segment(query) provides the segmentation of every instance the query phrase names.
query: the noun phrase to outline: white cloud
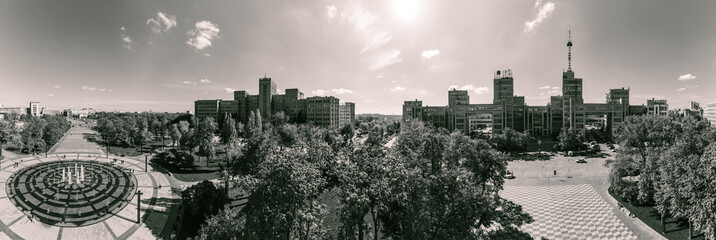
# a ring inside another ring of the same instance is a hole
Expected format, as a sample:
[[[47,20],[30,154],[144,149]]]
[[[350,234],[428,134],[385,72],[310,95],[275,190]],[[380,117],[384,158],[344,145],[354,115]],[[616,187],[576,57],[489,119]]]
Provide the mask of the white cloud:
[[[545,89],[549,89],[552,87],[550,86],[542,86],[537,89],[543,90]]]
[[[58,89],[62,87],[58,85],[54,85],[56,86],[53,86],[53,88]]]
[[[400,51],[396,49],[394,49],[394,50],[386,52],[382,52],[379,57],[371,61],[369,68],[370,71],[375,71],[381,69],[390,65],[398,63],[402,61],[402,58],[400,58]]]
[[[479,95],[485,94],[489,92],[489,91],[488,87],[479,87],[475,89],[474,88],[474,92]]]
[[[525,27],[524,31],[529,32],[533,31],[535,27],[545,19],[550,16],[554,9],[555,9],[555,5],[551,2],[546,2],[542,7],[538,9],[538,13],[536,18],[534,20],[525,22]],[[541,1],[537,0],[539,1],[535,3],[537,4]]]
[[[534,7],[536,8],[539,7],[540,3],[541,5],[542,0],[537,0],[535,3]]]
[[[337,13],[337,9],[335,5],[327,5],[326,8],[326,15],[328,18],[332,18],[336,17]]]
[[[337,89],[332,89],[331,91],[337,95],[348,94],[352,93],[352,90],[347,89],[343,88],[339,88]]]
[[[230,88],[225,88],[224,87],[223,92],[228,93],[234,93],[232,92],[236,91],[236,89]]]
[[[686,90],[686,88],[682,88],[684,87],[676,89],[676,91],[682,91]]]
[[[207,79],[202,79],[201,78],[200,83],[211,83],[211,81]]]
[[[184,84],[197,84],[197,82],[187,81],[183,81]]]
[[[384,45],[392,40],[392,35],[387,32],[382,32],[372,35],[373,36],[367,38],[364,48],[362,49],[360,53],[362,54],[371,49],[374,49]]]
[[[212,45],[211,41],[218,37],[220,30],[217,25],[213,24],[209,21],[201,21],[196,23],[194,28],[186,33],[191,37],[187,42],[186,41],[187,45],[192,46],[195,50],[199,50],[203,49]]]
[[[389,90],[392,92],[398,92],[406,90],[406,88],[405,87],[397,86]]]
[[[209,53],[204,53],[204,56],[209,57],[212,55]]]
[[[686,88],[694,88],[701,87],[699,85],[685,85]]]
[[[428,59],[429,59],[440,54],[440,51],[437,49],[433,49],[431,50],[426,50],[421,53],[421,57]]]
[[[691,80],[696,79],[696,76],[689,73],[690,74],[685,74],[678,77],[678,80],[681,81],[687,81]]]
[[[476,88],[472,85],[468,84],[469,85],[465,85],[462,87],[460,87],[456,85],[452,85],[448,87],[448,90],[454,90],[452,89],[459,90],[473,90]]]
[[[86,91],[90,91],[95,92],[93,91],[106,92],[112,92],[113,90],[111,89],[99,88],[87,86],[82,86],[81,89]]]
[[[146,23],[149,26],[153,33],[158,34],[162,33],[163,32],[167,32],[172,28],[177,26],[177,24],[176,17],[172,15],[166,14],[162,12],[157,12],[157,14],[156,18],[149,18]]]
[[[343,88],[333,88],[335,89],[327,90],[319,89],[312,91],[313,94],[319,96],[326,96],[331,94],[340,95],[347,94],[351,94],[352,92],[352,90]]]
[[[48,94],[49,97],[53,97],[55,95],[53,94]]]
[[[121,29],[122,41],[122,46],[129,50],[133,50],[133,46],[134,42],[127,34],[126,32],[126,28],[123,26],[119,29]]]
[[[313,94],[319,96],[324,96],[329,95],[327,94],[331,91],[324,90],[322,89],[319,89],[312,91]]]

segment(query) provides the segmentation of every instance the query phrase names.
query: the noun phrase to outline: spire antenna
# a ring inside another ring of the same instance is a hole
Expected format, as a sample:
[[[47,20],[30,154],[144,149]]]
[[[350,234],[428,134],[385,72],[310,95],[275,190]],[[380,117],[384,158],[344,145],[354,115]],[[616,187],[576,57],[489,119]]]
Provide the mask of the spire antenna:
[[[568,49],[568,67],[567,71],[570,72],[572,72],[571,66],[572,46],[573,46],[571,38],[571,25],[570,28],[568,32],[568,35],[569,37],[567,45]]]

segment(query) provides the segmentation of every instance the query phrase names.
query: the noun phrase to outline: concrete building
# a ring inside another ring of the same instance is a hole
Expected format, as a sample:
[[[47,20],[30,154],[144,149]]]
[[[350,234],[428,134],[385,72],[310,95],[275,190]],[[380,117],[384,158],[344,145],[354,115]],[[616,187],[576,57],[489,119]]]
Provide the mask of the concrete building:
[[[711,102],[713,103],[708,103],[703,106],[703,110],[704,110],[703,114],[704,118],[710,122],[712,127],[713,126],[716,127],[716,102]]]
[[[195,114],[198,118],[207,117],[212,117],[218,121],[223,121],[223,117],[228,113],[239,122],[246,123],[252,111],[259,111],[263,119],[268,120],[275,113],[283,112],[287,117],[289,122],[303,123],[312,122],[320,126],[337,127],[341,126],[341,110],[343,111],[344,117],[343,121],[350,122],[355,121],[355,104],[348,102],[343,105],[339,105],[339,99],[334,97],[321,97],[305,98],[304,93],[295,88],[290,89],[286,89],[284,94],[277,94],[277,84],[270,78],[264,77],[259,79],[259,94],[255,95],[251,95],[243,90],[234,91],[233,96],[234,100],[199,100],[195,101]]]
[[[261,113],[261,117],[270,118],[272,111],[271,107],[272,103],[272,98],[277,92],[277,86],[275,82],[273,82],[271,78],[263,78],[259,79],[259,108]]]
[[[404,121],[419,119],[434,126],[446,128],[450,131],[459,130],[467,134],[478,132],[500,133],[508,128],[527,133],[534,136],[547,135],[557,136],[564,128],[572,128],[580,132],[585,133],[587,129],[603,129],[613,134],[617,125],[630,115],[646,114],[649,106],[630,106],[629,88],[610,89],[606,96],[606,103],[584,103],[583,94],[583,79],[577,77],[571,66],[572,49],[571,33],[567,43],[568,53],[568,65],[567,70],[562,72],[562,96],[550,96],[550,102],[545,106],[528,106],[525,102],[525,96],[514,96],[514,89],[515,79],[511,70],[503,70],[495,71],[493,81],[493,104],[470,104],[466,91],[452,90],[448,91],[448,106],[424,106],[421,100],[405,101],[403,105],[403,117]]]
[[[35,116],[41,116],[42,114],[39,102],[31,102],[30,101],[28,110],[30,115]]]
[[[647,106],[646,104],[647,110],[647,114],[650,115],[662,115],[666,116],[668,113],[668,107],[667,100],[663,99],[657,99],[651,98],[653,99],[647,99]]]
[[[316,125],[325,127],[334,128],[339,128],[339,99],[331,96],[325,97],[321,97],[317,96],[315,97],[310,97],[306,99],[307,107],[307,121]]]
[[[349,102],[345,102],[345,103],[340,105],[339,108],[339,126],[342,127],[348,124],[353,124],[355,121],[355,103]]]

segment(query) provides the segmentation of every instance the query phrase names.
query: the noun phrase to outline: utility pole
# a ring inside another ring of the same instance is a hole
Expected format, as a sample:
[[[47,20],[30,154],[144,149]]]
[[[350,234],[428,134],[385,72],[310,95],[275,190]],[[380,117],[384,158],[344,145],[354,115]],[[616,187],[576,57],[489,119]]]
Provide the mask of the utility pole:
[[[145,155],[145,170],[144,168],[145,172],[149,171],[146,169],[148,169],[147,162],[148,155],[149,154]]]

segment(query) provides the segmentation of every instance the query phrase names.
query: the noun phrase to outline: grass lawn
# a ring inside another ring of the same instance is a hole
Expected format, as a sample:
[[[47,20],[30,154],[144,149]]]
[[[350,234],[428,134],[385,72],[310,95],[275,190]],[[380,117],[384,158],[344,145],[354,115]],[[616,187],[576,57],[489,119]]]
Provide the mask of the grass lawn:
[[[666,218],[666,233],[663,233],[659,214],[653,206],[636,206],[623,200],[620,196],[615,196],[610,190],[609,192],[615,199],[644,223],[666,238],[672,240],[689,239],[688,223],[684,221],[679,221],[672,218]],[[694,231],[695,239],[704,239],[703,235],[696,231]]]
[[[547,136],[543,136],[545,137],[536,137],[534,141],[530,142],[530,143],[527,148],[527,152],[537,152],[540,150],[543,152],[551,152],[553,148],[553,146],[559,141],[553,141],[551,137]],[[541,140],[541,145],[540,143],[539,145],[537,140]]]
[[[196,172],[176,173],[172,173],[172,176],[178,180],[188,182],[190,182],[208,180],[215,179],[219,178],[219,174],[218,169],[217,171],[205,172]]]

